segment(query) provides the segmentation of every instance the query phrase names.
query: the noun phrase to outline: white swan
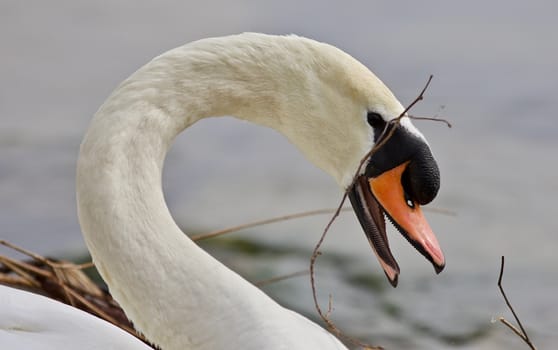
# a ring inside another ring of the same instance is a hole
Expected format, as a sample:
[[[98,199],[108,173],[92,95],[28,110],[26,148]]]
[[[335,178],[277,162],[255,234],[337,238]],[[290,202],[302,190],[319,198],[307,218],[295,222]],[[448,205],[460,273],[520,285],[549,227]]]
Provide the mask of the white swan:
[[[210,256],[185,236],[173,220],[165,203],[161,185],[161,176],[165,155],[176,135],[197,121],[206,117],[228,115],[273,128],[283,134],[313,163],[331,175],[343,189],[350,186],[360,160],[378,140],[387,122],[402,113],[403,107],[379,79],[349,55],[329,45],[296,36],[272,36],[257,34],[242,34],[233,36],[200,40],[172,50],[154,59],[121,84],[97,112],[82,143],[77,168],[77,195],[79,219],[86,242],[98,269],[114,296],[139,331],[163,349],[345,349],[342,343],[324,329],[300,315],[280,306],[261,291]],[[353,207],[390,282],[396,285],[399,269],[387,245],[383,213],[387,214],[408,240],[440,270],[444,267],[444,258],[435,237],[421,214],[420,205],[433,199],[439,188],[438,169],[424,138],[407,117],[403,118],[390,139],[368,162],[349,194]],[[95,342],[115,336],[100,332],[90,319],[84,325],[67,323],[80,311],[74,311],[66,321],[60,315],[60,329],[68,325],[68,341],[52,348],[99,348]],[[9,332],[34,332],[45,337],[27,348],[48,348],[49,328],[40,324],[58,313],[53,309],[36,315],[36,322],[30,326],[14,323],[0,312],[0,344],[16,344]],[[21,293],[9,288],[0,288],[1,309],[11,302],[5,295]],[[75,327],[81,327],[75,338],[90,332],[86,343],[72,342]],[[43,298],[28,297],[27,304],[46,304]]]

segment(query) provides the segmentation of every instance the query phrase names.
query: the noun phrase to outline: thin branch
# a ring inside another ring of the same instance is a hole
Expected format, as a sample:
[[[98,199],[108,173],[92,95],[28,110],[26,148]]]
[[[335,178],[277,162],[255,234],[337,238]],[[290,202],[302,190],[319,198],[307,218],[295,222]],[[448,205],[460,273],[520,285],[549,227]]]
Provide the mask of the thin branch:
[[[65,263],[51,262],[52,264],[58,268],[63,269],[73,269],[82,270],[95,267],[94,263],[91,261],[79,264],[69,263]]]
[[[41,285],[25,270],[25,266],[22,267],[20,262],[8,258],[0,257],[0,262],[18,275],[24,280],[30,284],[34,287],[38,287]]]
[[[516,321],[519,326],[520,330],[515,327],[503,317],[500,317],[499,320],[510,329],[524,341],[532,350],[536,350],[536,348],[528,336],[526,331],[523,326],[520,320],[510,302],[504,290],[502,285],[502,281],[504,269],[504,265],[505,259],[503,255],[501,258],[501,263],[500,272],[498,280],[498,286],[503,297],[509,309],[512,313]]]
[[[326,214],[333,214],[338,208],[325,208],[284,215],[270,218],[247,223],[234,226],[205,233],[189,236],[194,241],[200,241],[243,230],[279,222]],[[444,208],[428,207],[423,210],[439,214],[450,216],[457,216],[456,212]],[[91,263],[87,263],[80,265],[75,265],[71,264],[67,268],[75,268],[78,266],[81,268],[87,268],[94,265]],[[349,207],[343,207],[339,212],[349,212],[353,209]]]
[[[424,207],[423,210],[427,212],[430,212],[438,214],[445,215],[450,217],[454,217],[458,216],[458,213],[452,210],[444,208],[434,207]]]
[[[406,115],[407,113],[413,106],[424,98],[424,94],[428,88],[433,78],[433,75],[431,74],[428,79],[427,82],[424,87],[421,91],[417,98],[411,102],[400,115],[398,118],[399,119]]]
[[[62,274],[62,270],[55,268],[51,266],[52,269],[54,273],[54,278],[58,285],[60,285],[64,294],[68,301],[70,305],[76,307],[75,301],[71,294],[72,289],[66,284]]]
[[[13,271],[19,273],[19,272],[8,264],[10,263],[16,265],[22,269],[34,274],[38,275],[44,278],[48,278],[53,277],[51,273],[41,268],[30,264],[24,261],[21,261],[2,256],[0,256],[0,262],[9,267]]]
[[[18,275],[14,276],[2,274],[0,274],[0,284],[3,284],[7,286],[14,286],[22,288],[37,288],[37,286],[32,282]]]
[[[48,260],[41,256],[30,251],[15,245],[9,242],[4,240],[0,240],[0,244],[19,252],[38,261],[42,262],[46,264]]]
[[[309,274],[309,270],[302,270],[296,272],[279,276],[268,279],[262,280],[259,281],[254,283],[256,286],[261,287],[266,286],[270,284],[289,279],[295,277],[304,276]]]
[[[288,220],[312,216],[319,215],[328,214],[332,213],[336,209],[320,209],[316,210],[308,211],[286,215],[252,222],[235,226],[228,228],[197,235],[190,236],[191,240],[197,241],[212,238],[233,232],[255,227]],[[341,210],[350,210],[348,207]]]
[[[444,123],[449,128],[453,127],[452,126],[452,125],[448,120],[438,117],[433,117],[419,116],[409,115],[410,118],[414,120],[423,120],[440,122]]]
[[[502,316],[497,319],[501,322],[514,332],[515,334],[523,340],[525,341],[524,335],[522,334],[521,330],[518,329],[512,324],[508,321]]]
[[[328,305],[328,309],[326,313],[326,317],[330,318],[329,317],[333,311],[333,298],[332,294],[329,294]]]

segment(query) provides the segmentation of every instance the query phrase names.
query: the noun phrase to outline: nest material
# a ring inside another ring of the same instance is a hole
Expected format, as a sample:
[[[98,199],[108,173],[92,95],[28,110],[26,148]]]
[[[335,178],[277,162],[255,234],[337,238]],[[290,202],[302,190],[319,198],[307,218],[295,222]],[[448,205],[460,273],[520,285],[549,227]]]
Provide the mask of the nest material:
[[[0,244],[17,251],[27,256],[27,260],[16,260],[0,254],[0,284],[29,291],[46,296],[85,311],[109,322],[123,329],[149,345],[152,346],[141,334],[136,331],[118,304],[106,290],[100,287],[87,276],[84,270],[94,268],[93,262],[77,265],[71,262],[47,258],[23,249],[0,239]]]

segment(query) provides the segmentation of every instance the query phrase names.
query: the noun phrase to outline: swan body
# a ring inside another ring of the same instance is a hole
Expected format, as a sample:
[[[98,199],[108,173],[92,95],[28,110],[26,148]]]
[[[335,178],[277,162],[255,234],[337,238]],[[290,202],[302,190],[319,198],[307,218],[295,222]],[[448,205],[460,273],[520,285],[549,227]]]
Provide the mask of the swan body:
[[[161,185],[164,158],[175,137],[186,128],[203,118],[229,115],[275,129],[287,137],[311,162],[331,175],[343,189],[349,188],[360,161],[377,140],[378,132],[367,123],[367,113],[374,111],[384,123],[399,116],[404,109],[387,87],[364,66],[347,54],[332,46],[296,36],[274,36],[247,33],[239,35],[201,40],[172,50],[157,57],[136,72],[118,87],[96,113],[82,143],[77,168],[77,192],[78,214],[84,237],[95,264],[111,292],[139,331],[162,349],[347,349],[338,339],[308,319],[279,305],[261,291],[209,255],[190,240],[175,223],[166,205]],[[443,266],[443,256],[428,232],[424,237],[410,229],[412,240],[416,234],[423,254],[438,266]],[[364,223],[370,220],[367,191],[356,185],[352,198],[354,210],[363,210],[359,218]],[[397,280],[398,266],[389,259],[389,249],[374,247],[375,251],[392,283]],[[424,138],[406,117],[400,123],[404,135],[426,146]]]
[[[96,349],[117,350],[145,350],[152,349],[132,335],[113,325],[92,315],[70,306],[39,295],[0,285],[0,348],[5,349],[39,349],[46,350],[73,349],[92,350]]]

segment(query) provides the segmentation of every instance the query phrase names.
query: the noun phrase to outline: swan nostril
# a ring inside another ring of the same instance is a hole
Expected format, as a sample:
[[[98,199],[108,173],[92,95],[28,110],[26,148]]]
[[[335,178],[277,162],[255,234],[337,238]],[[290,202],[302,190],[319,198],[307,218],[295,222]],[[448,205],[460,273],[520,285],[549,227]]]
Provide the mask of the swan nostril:
[[[414,208],[413,193],[413,191],[410,173],[408,165],[401,176],[401,184],[403,188],[404,195],[404,199],[406,203],[409,208]]]
[[[415,205],[413,201],[409,199],[407,199],[406,202],[407,206],[412,209],[414,209]]]
[[[415,208],[415,204],[408,192],[405,189],[404,192],[404,198],[406,203],[409,208],[413,209]]]

